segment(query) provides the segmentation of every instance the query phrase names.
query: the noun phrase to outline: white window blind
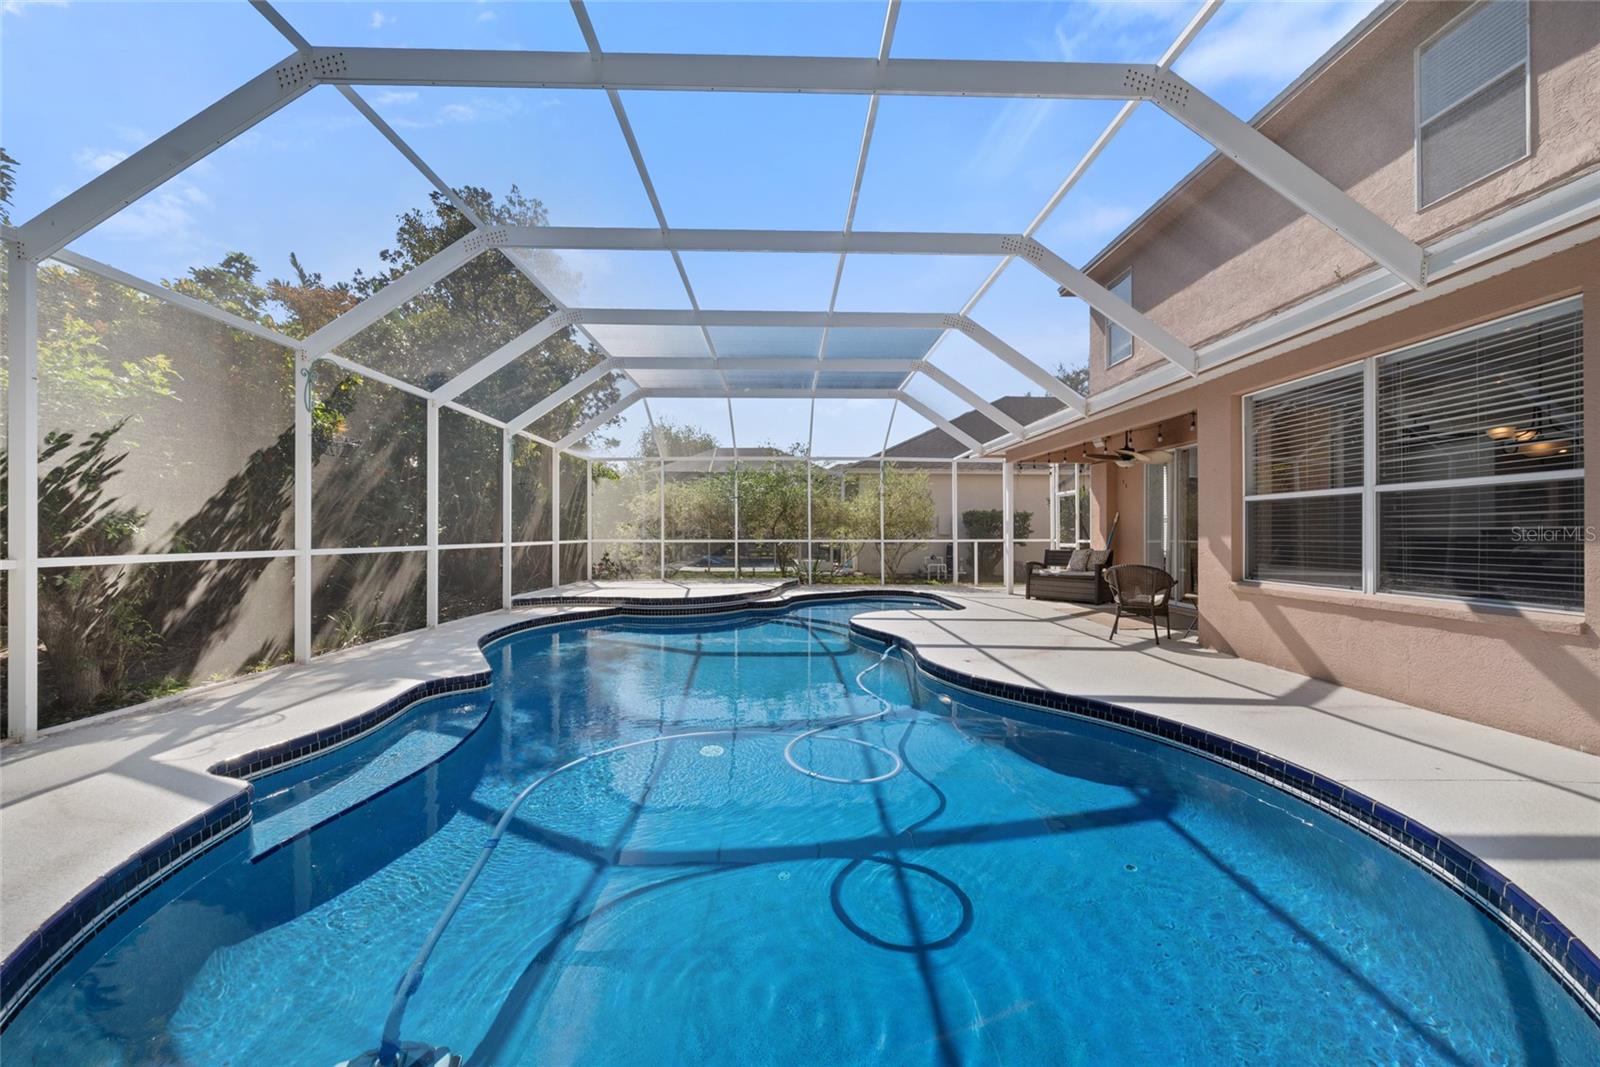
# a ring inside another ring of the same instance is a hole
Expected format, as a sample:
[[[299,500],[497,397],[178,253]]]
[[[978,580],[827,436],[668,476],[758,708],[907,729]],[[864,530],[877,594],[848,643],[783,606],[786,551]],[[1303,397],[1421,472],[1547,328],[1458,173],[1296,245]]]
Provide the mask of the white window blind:
[[[1378,589],[1572,609],[1582,608],[1584,443],[1581,311],[1570,304],[1553,314],[1544,310],[1409,353],[1379,359],[1377,368],[1379,543]]]
[[[1528,6],[1526,0],[1485,0],[1419,50],[1417,62],[1417,134],[1419,206],[1427,206],[1523,157],[1528,151]]]
[[[1246,493],[1246,577],[1570,610],[1583,608],[1584,478],[1582,308],[1579,300],[1568,300],[1245,399]],[[1375,510],[1371,545],[1364,541],[1368,499]]]
[[[1257,580],[1289,581],[1358,589],[1362,580],[1362,540],[1363,372],[1359,365],[1307,382],[1246,399],[1246,473],[1247,577]]]
[[[1108,343],[1108,365],[1113,365],[1131,357],[1133,353],[1133,337],[1126,329],[1107,319],[1106,323]],[[1131,271],[1110,287],[1110,291],[1131,305],[1133,301],[1132,286],[1132,273]]]

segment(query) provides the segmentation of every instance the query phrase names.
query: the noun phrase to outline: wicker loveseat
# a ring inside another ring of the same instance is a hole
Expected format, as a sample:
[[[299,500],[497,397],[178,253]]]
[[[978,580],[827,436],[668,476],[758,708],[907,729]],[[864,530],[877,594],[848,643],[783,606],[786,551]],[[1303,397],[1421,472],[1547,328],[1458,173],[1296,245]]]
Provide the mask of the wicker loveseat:
[[[1104,569],[1112,564],[1110,550],[1062,549],[1045,551],[1044,562],[1032,561],[1027,566],[1025,597],[1045,600],[1092,604],[1106,603],[1111,597],[1104,577]],[[1077,568],[1069,567],[1075,555],[1080,553]]]

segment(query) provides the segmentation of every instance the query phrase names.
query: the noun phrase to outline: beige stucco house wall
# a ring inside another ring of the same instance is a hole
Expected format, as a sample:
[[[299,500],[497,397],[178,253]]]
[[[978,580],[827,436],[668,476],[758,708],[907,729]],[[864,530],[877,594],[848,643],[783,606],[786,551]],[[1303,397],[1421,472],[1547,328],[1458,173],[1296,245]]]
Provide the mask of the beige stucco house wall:
[[[1087,442],[1136,430],[1135,444],[1148,445],[1159,421],[1168,439],[1194,415],[1200,470],[1198,578],[1202,640],[1212,647],[1435,710],[1590,751],[1600,748],[1600,543],[1591,537],[1584,550],[1584,610],[1579,614],[1485,607],[1458,601],[1243,582],[1243,395],[1576,294],[1584,299],[1584,429],[1588,442],[1600,441],[1600,240],[1551,240],[1552,253],[1469,284],[1375,315],[1252,365],[1222,366],[1190,385],[1170,388],[1010,450],[1011,459],[1072,460]],[[1534,3],[1530,19],[1533,155],[1423,211],[1416,208],[1412,82],[1415,47],[1468,5],[1411,3],[1396,8],[1268,117],[1261,128],[1414,239],[1426,243],[1600,168],[1600,4]],[[1226,335],[1363,270],[1365,257],[1230,164],[1213,164],[1202,169],[1091,264],[1090,273],[1108,284],[1132,266],[1134,304],[1193,346]],[[1143,558],[1142,471],[1101,464],[1093,468],[1094,526],[1100,544],[1111,515],[1119,514],[1118,561]],[[1091,382],[1097,393],[1157,364],[1160,358],[1139,348],[1132,359],[1107,371],[1103,329],[1092,327]],[[1600,532],[1600,482],[1591,471],[1585,479],[1584,521]]]

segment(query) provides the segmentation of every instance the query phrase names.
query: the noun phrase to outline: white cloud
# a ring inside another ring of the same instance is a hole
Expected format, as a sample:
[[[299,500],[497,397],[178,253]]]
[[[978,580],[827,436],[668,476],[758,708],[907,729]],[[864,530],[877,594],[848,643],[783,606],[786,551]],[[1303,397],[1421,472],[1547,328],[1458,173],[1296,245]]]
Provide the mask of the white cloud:
[[[476,17],[476,22],[484,23],[494,21],[497,17],[495,11],[486,10],[479,13]]]
[[[1091,3],[1072,4],[1069,12],[1054,26],[1055,45],[1062,60],[1083,60],[1112,57],[1132,61],[1154,62],[1192,16],[1191,5],[1171,0],[1097,0]]]
[[[420,116],[391,118],[391,124],[397,128],[416,129],[450,125],[464,125],[507,118],[517,113],[521,109],[517,99],[506,97],[476,97],[442,104],[430,113]]]
[[[1107,236],[1119,232],[1137,217],[1139,211],[1133,205],[1090,201],[1082,201],[1076,205],[1070,220],[1070,228],[1076,236]]]
[[[378,105],[393,105],[409,103],[416,101],[419,95],[417,91],[411,90],[384,89],[373,95],[372,102]]]
[[[84,148],[73,152],[73,160],[78,166],[95,174],[102,173],[128,157],[128,153],[118,149],[104,149]]]
[[[1247,4],[1228,10],[1199,35],[1184,57],[1176,65],[1176,70],[1203,90],[1225,83],[1272,83],[1274,87],[1285,85],[1298,76],[1371,10],[1372,2],[1329,2]]]
[[[0,5],[0,9],[4,14],[20,16],[26,13],[27,9],[31,7],[67,7],[67,0],[4,0]]]
[[[380,29],[387,25],[391,25],[395,21],[394,17],[387,14],[379,10],[374,10],[370,16],[369,25],[372,29]]]
[[[102,223],[95,231],[96,235],[120,240],[158,243],[165,249],[176,251],[197,249],[202,243],[195,209],[209,206],[211,200],[201,189],[178,180],[123,209]]]
[[[977,147],[968,157],[963,169],[970,176],[994,179],[1014,172],[1023,161],[1027,150],[1052,113],[1050,101],[1034,100],[1013,100],[1007,102],[999,114],[987,127]]]

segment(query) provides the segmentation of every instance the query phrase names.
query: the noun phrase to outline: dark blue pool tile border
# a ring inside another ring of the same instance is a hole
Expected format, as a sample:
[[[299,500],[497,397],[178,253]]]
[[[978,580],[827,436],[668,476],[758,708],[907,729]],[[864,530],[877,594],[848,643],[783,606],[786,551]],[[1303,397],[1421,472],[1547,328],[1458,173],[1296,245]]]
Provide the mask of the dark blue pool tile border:
[[[176,874],[180,867],[248,824],[250,813],[250,795],[245,789],[144,847],[113,871],[95,881],[72,898],[0,964],[0,998],[5,1003],[0,1028],[4,1028],[31,996],[64,966],[75,950],[142,898]]]
[[[248,787],[146,847],[76,895],[0,963],[0,1031],[4,1030],[32,997],[95,934],[225,836],[247,826],[250,819],[251,792]],[[623,616],[653,617],[784,610],[795,602],[909,596],[957,608],[955,603],[925,591],[879,588],[794,593],[788,586],[685,605],[677,601],[668,608],[642,597],[639,603],[596,604],[593,598],[568,598],[558,603],[584,610],[520,619],[478,637],[479,648],[528,630]],[[248,780],[326,752],[378,728],[421,700],[489,686],[492,674],[487,670],[418,683],[370,710],[318,731],[220,761],[207,768],[211,774]]]
[[[1593,1019],[1600,1023],[1600,957],[1547,909],[1500,872],[1452,840],[1359,791],[1259,749],[1197,727],[1103,701],[984,678],[930,662],[919,654],[912,641],[852,619],[851,630],[879,644],[891,645],[908,653],[920,669],[936,679],[991,697],[1106,722],[1188,747],[1313,801],[1414,860],[1423,860],[1423,869],[1449,875],[1445,883],[1543,951],[1534,957],[1564,981]]]

